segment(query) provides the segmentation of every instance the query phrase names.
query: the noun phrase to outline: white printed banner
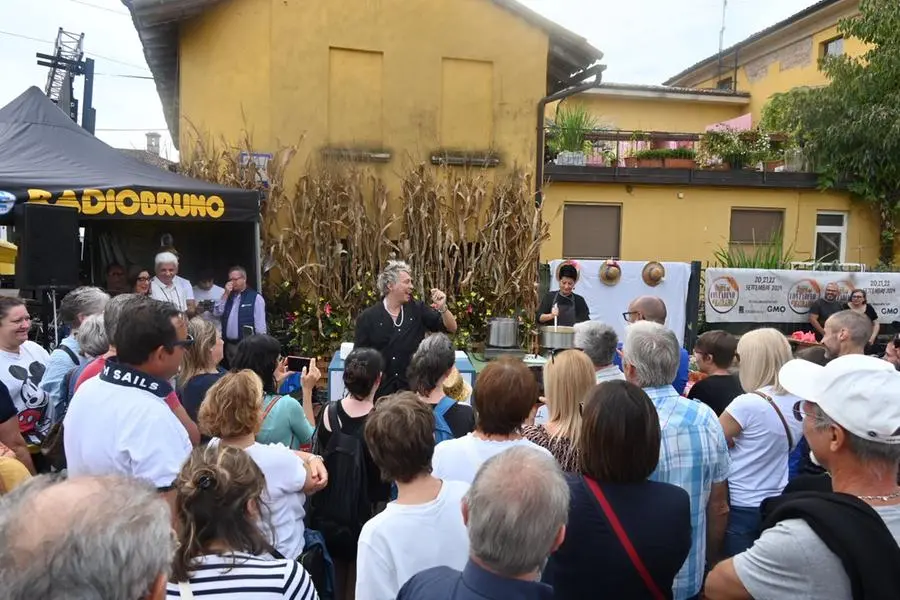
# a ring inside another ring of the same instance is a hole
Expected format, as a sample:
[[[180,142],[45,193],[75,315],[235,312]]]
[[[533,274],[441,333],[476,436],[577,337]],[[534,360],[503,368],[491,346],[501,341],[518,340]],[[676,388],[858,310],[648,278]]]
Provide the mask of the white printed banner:
[[[863,289],[866,293],[868,302],[875,310],[880,321],[889,322],[900,318],[900,273],[861,273],[790,270],[737,269],[707,268],[705,278],[705,319],[710,323],[733,322],[807,323],[810,307],[823,295],[827,284],[836,283],[841,291],[841,300],[847,303],[851,289]]]

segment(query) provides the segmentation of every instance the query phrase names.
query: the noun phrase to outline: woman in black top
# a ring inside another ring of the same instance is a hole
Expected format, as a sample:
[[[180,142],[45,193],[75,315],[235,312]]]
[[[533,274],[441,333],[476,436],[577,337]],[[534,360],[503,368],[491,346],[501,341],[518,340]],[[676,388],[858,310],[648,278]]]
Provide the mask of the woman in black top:
[[[699,381],[690,388],[688,398],[698,400],[713,409],[717,416],[721,415],[734,398],[744,393],[737,377],[729,371],[734,361],[738,339],[730,333],[716,330],[704,333],[698,337],[694,347],[694,357],[699,370],[706,375],[705,379]]]
[[[589,309],[584,298],[573,291],[578,279],[578,272],[575,266],[571,264],[563,264],[558,271],[559,289],[549,291],[543,298],[537,312],[536,319],[540,325],[552,325],[555,317],[557,326],[573,326],[577,323],[590,320]]]
[[[871,346],[875,343],[880,327],[878,323],[878,317],[874,308],[867,303],[867,296],[865,290],[859,289],[853,289],[850,294],[850,302],[846,304],[842,307],[846,310],[852,310],[856,312],[862,313],[869,318],[872,323],[873,329],[867,345]]]
[[[688,556],[691,546],[690,497],[678,486],[647,480],[658,465],[661,433],[657,411],[646,393],[633,384],[622,381],[609,381],[597,386],[585,400],[580,442],[582,474],[566,476],[571,490],[570,510],[565,539],[558,551],[551,556],[541,580],[553,586],[556,600],[613,599],[672,598],[673,580]],[[603,509],[595,490],[602,496],[617,519],[651,579],[645,580],[611,524],[612,520]]]
[[[412,358],[408,372],[408,377],[411,386],[421,400],[431,405],[436,417],[436,429],[435,433],[437,442],[449,439],[438,420],[442,418],[448,427],[453,439],[461,437],[473,431],[475,426],[474,414],[471,407],[457,402],[445,395],[443,384],[455,365],[455,349],[449,338],[442,333],[435,333],[424,339]]]
[[[224,343],[214,324],[201,317],[194,317],[188,323],[188,332],[195,342],[185,350],[181,371],[178,377],[178,392],[183,406],[192,420],[196,423],[199,408],[208,390],[225,372],[217,366],[222,361]],[[201,434],[201,442],[207,442],[211,438]]]
[[[329,421],[327,406],[322,412],[322,419],[316,431],[316,447],[321,450],[327,447],[336,426],[343,434],[359,438],[364,448],[368,501],[373,507],[371,516],[376,513],[376,508],[390,499],[390,484],[383,482],[380,469],[374,462],[365,442],[364,431],[367,418],[374,408],[375,394],[381,382],[384,362],[380,353],[372,348],[356,348],[347,356],[344,367],[343,382],[348,395],[336,404],[340,424],[334,424]],[[330,540],[326,537],[326,543],[335,565],[336,589],[335,598],[344,598],[342,590],[353,590],[355,585],[355,564],[358,540]]]
[[[457,326],[455,318],[446,305],[446,296],[442,290],[431,289],[431,306],[420,300],[412,300],[413,284],[409,265],[401,261],[389,261],[383,272],[378,276],[377,286],[382,298],[378,303],[364,310],[357,319],[355,327],[355,347],[374,348],[382,354],[385,364],[383,376],[376,398],[409,388],[406,376],[411,357],[428,332],[456,332]]]

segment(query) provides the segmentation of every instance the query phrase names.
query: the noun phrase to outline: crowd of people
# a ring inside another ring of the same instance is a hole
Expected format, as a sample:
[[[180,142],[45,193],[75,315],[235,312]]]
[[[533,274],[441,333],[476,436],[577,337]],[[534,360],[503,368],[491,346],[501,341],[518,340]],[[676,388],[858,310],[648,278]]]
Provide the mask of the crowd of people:
[[[455,349],[448,335],[457,326],[441,290],[431,290],[430,303],[412,300],[409,265],[392,261],[377,280],[383,300],[360,316],[356,346],[344,361],[345,398],[322,406],[313,401],[321,375],[313,359],[299,374],[290,371],[280,345],[253,321],[262,296],[246,292],[246,274],[237,267],[212,309],[217,321],[185,302],[188,289],[177,282],[177,256],[157,256],[157,276],[166,298],[80,287],[65,297],[60,313],[75,332],[49,355],[28,340],[28,309],[16,298],[0,298],[0,440],[10,451],[0,458],[0,580],[4,598],[211,599],[323,598],[377,600],[650,598],[663,599],[899,598],[900,594],[900,358],[900,340],[891,341],[884,358],[865,355],[873,323],[858,306],[832,313],[822,323],[822,344],[794,354],[784,334],[764,327],[737,337],[720,330],[703,333],[688,356],[666,324],[666,305],[657,297],[636,298],[623,315],[628,323],[623,341],[609,325],[589,320],[575,323],[575,348],[551,354],[540,381],[522,361],[510,357],[493,360],[480,372],[470,401],[461,402],[447,392],[455,374]],[[704,377],[691,385],[683,372],[692,361]],[[284,394],[292,378],[300,379],[297,392]]]

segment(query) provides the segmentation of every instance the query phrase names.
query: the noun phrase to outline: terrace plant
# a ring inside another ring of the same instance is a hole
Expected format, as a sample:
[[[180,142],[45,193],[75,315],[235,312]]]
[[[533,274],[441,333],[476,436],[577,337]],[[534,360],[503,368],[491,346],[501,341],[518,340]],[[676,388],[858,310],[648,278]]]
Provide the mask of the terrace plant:
[[[550,129],[548,144],[552,154],[558,154],[562,152],[588,152],[591,144],[586,139],[585,134],[597,128],[598,122],[582,104],[564,104],[558,106],[554,122]]]

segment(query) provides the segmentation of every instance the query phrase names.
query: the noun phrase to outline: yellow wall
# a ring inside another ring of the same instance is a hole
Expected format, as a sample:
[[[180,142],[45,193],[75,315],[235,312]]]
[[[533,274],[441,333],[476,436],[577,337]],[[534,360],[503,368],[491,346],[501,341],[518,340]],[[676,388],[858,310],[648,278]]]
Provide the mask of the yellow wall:
[[[181,151],[189,157],[193,132],[184,120],[192,121],[201,132],[232,143],[239,141],[244,124],[252,131],[255,150],[269,153],[278,146],[298,143],[303,138],[300,153],[293,163],[296,175],[307,163],[307,158],[327,145],[389,150],[393,156],[388,164],[371,166],[395,194],[400,191],[397,174],[406,170],[408,159],[424,160],[436,149],[499,151],[503,169],[517,164],[532,171],[535,158],[535,111],[546,90],[548,41],[546,33],[487,0],[328,0],[231,0],[217,4],[180,28],[180,67]]]
[[[818,69],[818,62],[822,51],[821,44],[840,35],[835,24],[821,30],[809,37],[803,39],[785,48],[776,49],[765,56],[740,66],[737,75],[737,91],[751,93],[750,111],[755,124],[761,117],[762,109],[772,95],[802,86],[819,86],[827,84],[827,77]],[[858,56],[865,52],[865,45],[858,40],[850,38],[844,40],[844,53],[853,56]],[[715,88],[719,78],[714,78],[697,85],[698,88]],[[733,65],[726,64],[721,79],[732,77],[734,72]]]
[[[623,130],[638,131],[704,132],[707,126],[737,117],[747,113],[746,106],[730,104],[719,104],[694,100],[681,100],[617,97],[612,97],[595,94],[580,94],[561,102],[565,106],[582,105],[598,120],[601,125]],[[556,112],[556,105],[548,109],[548,117],[552,119]]]
[[[564,231],[561,207],[566,203],[596,203],[621,205],[621,260],[713,261],[715,250],[729,244],[731,208],[776,208],[785,210],[784,229],[785,248],[793,245],[796,261],[809,260],[814,250],[816,214],[819,210],[845,211],[849,213],[847,235],[846,262],[859,262],[874,266],[877,261],[879,232],[877,220],[869,209],[851,201],[845,193],[747,188],[695,188],[671,186],[633,186],[629,189],[625,184],[608,184],[554,183],[545,187],[544,216],[551,221],[550,239],[543,244],[541,258],[545,261],[561,258]]]

